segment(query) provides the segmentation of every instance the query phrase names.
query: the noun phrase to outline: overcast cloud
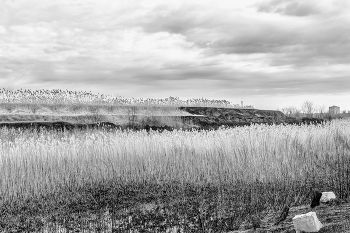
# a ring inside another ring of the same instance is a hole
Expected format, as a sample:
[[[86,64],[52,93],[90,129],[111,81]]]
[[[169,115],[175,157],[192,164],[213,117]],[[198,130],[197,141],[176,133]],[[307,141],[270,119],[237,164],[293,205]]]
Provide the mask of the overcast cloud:
[[[177,96],[184,99],[203,97],[207,98],[226,99],[239,104],[241,100],[258,108],[274,109],[293,105],[299,107],[304,100],[310,100],[320,105],[338,105],[343,109],[350,110],[350,4],[348,0],[234,0],[167,1],[145,0],[114,1],[110,0],[0,0],[0,86],[11,88],[33,88],[82,90],[133,97],[162,97]]]

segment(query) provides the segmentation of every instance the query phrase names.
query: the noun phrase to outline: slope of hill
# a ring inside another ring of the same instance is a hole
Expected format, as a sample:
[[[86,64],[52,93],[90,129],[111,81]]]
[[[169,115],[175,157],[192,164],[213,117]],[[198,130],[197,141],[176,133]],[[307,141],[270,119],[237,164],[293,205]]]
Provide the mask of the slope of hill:
[[[131,127],[137,129],[142,129],[146,127],[161,128],[183,128],[214,129],[223,126],[241,126],[253,124],[299,124],[301,120],[285,116],[282,112],[269,110],[247,109],[220,108],[208,107],[162,107],[108,106],[68,106],[63,105],[54,107],[50,106],[24,106],[16,104],[10,107],[8,105],[0,106],[0,125],[7,126],[19,126],[23,127],[42,126],[46,127],[52,124],[52,129],[61,124],[61,128],[67,125],[70,129],[76,125],[78,128],[84,125],[88,126],[97,125],[102,122],[112,127]]]
[[[269,110],[247,109],[216,108],[190,107],[182,107],[179,109],[189,113],[193,116],[185,116],[181,118],[191,120],[193,124],[198,126],[201,128],[216,128],[222,126],[236,126],[249,125],[253,123],[262,124],[279,124],[284,123],[289,124],[294,123],[298,123],[299,121],[293,118],[285,116],[282,112],[278,111]]]

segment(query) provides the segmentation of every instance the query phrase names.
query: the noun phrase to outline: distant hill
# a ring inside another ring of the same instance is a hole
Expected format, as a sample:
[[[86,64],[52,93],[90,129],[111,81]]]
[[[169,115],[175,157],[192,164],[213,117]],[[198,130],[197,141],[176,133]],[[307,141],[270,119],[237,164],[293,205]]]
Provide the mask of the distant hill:
[[[32,110],[33,106],[29,106],[19,104],[9,107],[0,105],[0,126],[29,127],[62,128],[76,128],[99,127],[107,125],[111,128],[126,128],[143,129],[150,128],[155,129],[159,128],[164,129],[187,129],[191,128],[202,129],[216,129],[223,126],[227,127],[244,126],[254,124],[285,124],[320,123],[320,120],[312,118],[306,118],[298,119],[287,116],[280,111],[252,109],[232,108],[202,107],[165,107],[143,106],[99,106],[91,105],[78,106],[62,105],[52,108],[49,106],[35,106],[35,111]]]

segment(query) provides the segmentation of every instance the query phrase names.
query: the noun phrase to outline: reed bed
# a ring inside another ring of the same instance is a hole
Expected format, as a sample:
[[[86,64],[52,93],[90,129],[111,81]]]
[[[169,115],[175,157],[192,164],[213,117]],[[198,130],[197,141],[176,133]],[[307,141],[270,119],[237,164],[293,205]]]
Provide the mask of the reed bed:
[[[22,104],[49,105],[72,105],[79,106],[83,105],[116,106],[151,106],[174,107],[210,107],[233,108],[254,108],[251,106],[242,106],[226,100],[220,100],[201,98],[194,98],[186,100],[182,100],[178,97],[158,98],[126,98],[121,96],[111,95],[106,95],[98,93],[97,94],[87,91],[75,91],[56,89],[49,90],[45,89],[34,90],[28,89],[11,90],[3,88],[0,91],[0,104],[7,104],[13,103]]]
[[[350,122],[337,120],[320,125],[274,125],[270,126],[262,125],[234,128],[223,128],[213,131],[165,131],[161,133],[154,131],[107,131],[95,130],[66,132],[17,130],[4,128],[0,129],[0,191],[1,201],[20,200],[57,193],[64,189],[73,189],[93,184],[102,184],[114,181],[127,184],[132,183],[151,183],[164,184],[173,182],[203,186],[208,184],[213,185],[238,184],[236,183],[281,184],[287,185],[301,182],[304,188],[320,187],[332,189],[341,197],[348,197],[350,192]]]

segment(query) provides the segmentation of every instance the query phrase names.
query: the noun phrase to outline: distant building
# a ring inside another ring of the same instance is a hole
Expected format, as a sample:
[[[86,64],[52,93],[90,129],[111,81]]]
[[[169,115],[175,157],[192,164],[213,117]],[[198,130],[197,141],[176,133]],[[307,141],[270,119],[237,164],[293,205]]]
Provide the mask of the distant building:
[[[340,107],[336,106],[332,106],[330,107],[329,108],[329,112],[331,115],[340,114]]]

